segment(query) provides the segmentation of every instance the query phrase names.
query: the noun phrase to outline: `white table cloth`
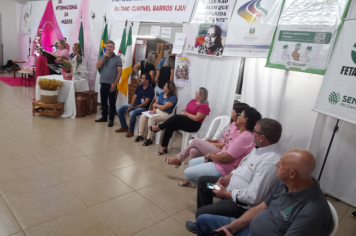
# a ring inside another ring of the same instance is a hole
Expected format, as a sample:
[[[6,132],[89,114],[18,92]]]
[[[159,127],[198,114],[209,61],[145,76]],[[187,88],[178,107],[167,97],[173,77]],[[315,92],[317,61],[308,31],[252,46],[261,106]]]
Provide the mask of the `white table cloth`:
[[[63,80],[63,76],[61,75],[48,75],[46,76],[39,76],[37,80],[37,81],[42,78],[53,79],[59,80],[63,82],[63,86],[59,89],[58,100],[58,102],[63,102],[65,103],[64,108],[64,112],[62,116],[63,117],[68,117],[75,118],[76,114],[75,92],[80,92],[89,91],[89,88],[88,83],[86,79],[76,80]],[[36,85],[36,101],[41,99],[40,90],[38,83]]]

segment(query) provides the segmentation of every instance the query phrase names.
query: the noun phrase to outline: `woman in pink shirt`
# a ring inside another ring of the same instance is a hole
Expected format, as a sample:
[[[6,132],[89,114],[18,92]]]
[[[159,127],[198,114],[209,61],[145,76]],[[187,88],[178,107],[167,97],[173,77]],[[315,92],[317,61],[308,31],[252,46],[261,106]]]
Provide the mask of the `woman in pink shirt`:
[[[187,179],[179,183],[180,186],[196,185],[200,176],[215,176],[222,177],[227,175],[238,166],[242,159],[251,152],[254,147],[253,138],[253,130],[257,121],[261,119],[261,114],[255,109],[251,107],[245,109],[242,113],[239,113],[235,123],[241,132],[236,136],[231,138],[225,142],[225,144],[220,151],[209,153],[201,157],[192,159],[189,163],[189,167],[184,172]]]
[[[149,129],[154,132],[157,132],[161,130],[165,130],[161,145],[160,152],[159,150],[158,155],[163,155],[163,153],[167,153],[167,148],[169,141],[174,131],[181,130],[188,132],[197,132],[200,128],[206,116],[209,115],[210,110],[207,99],[208,99],[208,92],[206,88],[200,87],[195,94],[195,99],[191,100],[184,109],[180,113],[180,115],[173,116],[164,122],[156,126],[150,126]]]
[[[62,39],[58,39],[56,42],[57,51],[53,53],[57,56],[57,60],[56,58],[55,63],[60,64],[62,64],[64,62],[63,60],[68,58],[69,57],[69,53],[67,49],[66,50],[66,45],[64,40]]]
[[[237,113],[242,113],[245,109],[249,107],[249,105],[244,103],[235,103],[231,112],[231,123],[229,127],[224,131],[222,137],[219,139],[208,139],[204,140],[196,138],[192,140],[188,146],[177,155],[177,157],[171,158],[163,158],[169,165],[174,165],[177,169],[186,158],[191,159],[203,156],[209,153],[217,152],[221,150],[227,141],[236,136],[240,133],[238,126],[236,126],[235,122],[237,118]]]

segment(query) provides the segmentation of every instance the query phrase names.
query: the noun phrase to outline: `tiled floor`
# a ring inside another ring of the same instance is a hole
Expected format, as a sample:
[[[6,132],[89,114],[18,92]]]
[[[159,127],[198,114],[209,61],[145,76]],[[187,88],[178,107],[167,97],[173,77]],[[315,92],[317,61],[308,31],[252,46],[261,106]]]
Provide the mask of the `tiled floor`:
[[[0,236],[62,236],[166,235],[193,235],[185,229],[185,221],[193,220],[196,207],[196,189],[179,187],[176,183],[184,178],[183,172],[186,165],[178,169],[164,163],[161,156],[156,155],[158,145],[142,147],[140,143],[134,143],[132,138],[128,139],[122,134],[115,134],[114,129],[119,126],[118,119],[115,120],[115,127],[109,129],[105,123],[95,123],[94,120],[101,115],[93,115],[78,119],[64,118],[54,119],[50,117],[37,115],[33,117],[31,113],[31,100],[34,96],[34,87],[12,87],[0,82]],[[356,219],[350,218],[350,213],[356,209],[346,204],[330,200],[335,207],[340,219],[337,236],[347,236],[356,235]],[[181,147],[178,138],[169,154],[176,155]]]

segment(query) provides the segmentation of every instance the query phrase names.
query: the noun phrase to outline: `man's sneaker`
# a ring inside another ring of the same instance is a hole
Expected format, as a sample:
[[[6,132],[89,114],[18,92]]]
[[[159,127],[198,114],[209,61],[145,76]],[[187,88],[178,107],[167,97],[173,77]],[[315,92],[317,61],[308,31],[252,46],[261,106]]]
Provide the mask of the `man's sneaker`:
[[[355,211],[351,213],[351,216],[354,218],[356,218],[356,211]]]
[[[187,230],[195,234],[197,234],[196,223],[196,222],[187,221],[186,224],[186,226]]]

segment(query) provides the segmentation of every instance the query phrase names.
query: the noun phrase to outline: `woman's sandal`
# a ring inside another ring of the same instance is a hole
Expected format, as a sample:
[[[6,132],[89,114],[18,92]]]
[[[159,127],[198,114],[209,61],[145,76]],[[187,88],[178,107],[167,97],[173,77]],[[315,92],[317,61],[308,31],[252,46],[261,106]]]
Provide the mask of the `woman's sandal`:
[[[147,139],[146,139],[144,143],[143,142],[142,146],[148,146],[152,144],[153,143],[151,139],[149,138]]]
[[[150,131],[151,131],[155,133],[159,132],[161,130],[155,131],[154,132],[152,127],[153,126],[149,126]]]
[[[179,168],[181,166],[181,162],[179,165],[171,163],[169,163],[169,158],[164,158],[165,163],[166,161],[169,165],[173,165],[176,167],[174,168]]]
[[[184,187],[190,187],[195,188],[196,186],[189,182],[185,184],[183,184],[183,181],[180,181],[178,184],[179,186]]]
[[[134,142],[138,142],[143,140],[144,138],[141,136],[137,136],[134,140]]]
[[[165,148],[162,152],[160,151],[159,150],[157,155],[163,155],[164,153],[168,153],[168,150],[166,149]]]

